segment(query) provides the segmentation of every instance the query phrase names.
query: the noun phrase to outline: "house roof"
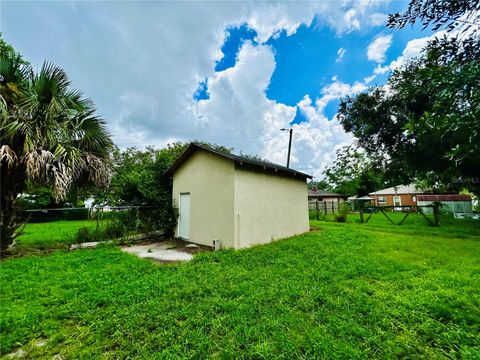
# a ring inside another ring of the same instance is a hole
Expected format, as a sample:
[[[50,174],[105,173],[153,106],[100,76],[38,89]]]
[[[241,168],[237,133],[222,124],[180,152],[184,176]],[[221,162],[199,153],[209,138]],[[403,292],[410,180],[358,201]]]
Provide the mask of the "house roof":
[[[163,173],[168,176],[172,176],[175,171],[196,151],[200,149],[217,155],[235,162],[235,165],[249,169],[259,170],[271,172],[273,174],[296,177],[301,179],[312,178],[312,176],[281,165],[259,160],[248,158],[233,154],[226,153],[212,149],[204,145],[196,143],[191,143],[189,146],[170,167]]]
[[[420,189],[414,184],[411,184],[407,185],[400,185],[380,190],[375,192],[369,193],[369,195],[390,195],[395,194],[393,195],[412,194],[423,194],[429,192]]]
[[[471,201],[471,197],[469,195],[449,194],[435,194],[430,195],[421,195],[417,196],[417,201]]]
[[[314,190],[309,190],[308,192],[308,196],[311,197],[347,197],[347,195],[341,194],[336,193],[318,189]]]

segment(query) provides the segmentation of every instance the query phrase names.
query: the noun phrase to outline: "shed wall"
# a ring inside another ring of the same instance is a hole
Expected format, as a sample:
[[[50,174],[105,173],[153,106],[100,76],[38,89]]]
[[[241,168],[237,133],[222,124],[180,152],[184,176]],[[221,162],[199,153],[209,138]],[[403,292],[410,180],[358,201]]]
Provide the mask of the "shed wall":
[[[302,180],[289,177],[285,177],[272,174],[243,170],[238,166],[235,171],[235,248],[243,248],[258,244],[265,244],[274,240],[291,236],[309,231],[308,204],[306,180]]]
[[[441,212],[454,213],[472,213],[472,201],[439,201],[442,205],[440,209]],[[434,201],[418,201],[419,206],[428,206],[432,205]],[[432,213],[432,208],[424,208],[423,211],[428,214]]]
[[[173,201],[174,207],[178,208],[180,193],[190,193],[190,234],[189,241],[203,245],[212,246],[213,239],[219,239],[223,247],[234,247],[234,163],[217,155],[201,150],[197,150],[190,156],[180,168],[176,170],[173,176]],[[178,237],[178,225],[174,234]]]

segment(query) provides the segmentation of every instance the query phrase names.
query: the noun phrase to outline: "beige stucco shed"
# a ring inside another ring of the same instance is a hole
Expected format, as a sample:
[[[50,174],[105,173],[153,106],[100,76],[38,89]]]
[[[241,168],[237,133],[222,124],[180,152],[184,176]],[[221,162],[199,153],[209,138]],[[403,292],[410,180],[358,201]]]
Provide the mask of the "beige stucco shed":
[[[303,233],[309,230],[307,189],[306,182],[308,175],[283,166],[216,151],[202,145],[192,143],[187,149],[165,173],[173,178],[173,204],[179,211],[178,224],[176,228],[176,236],[198,244],[212,246],[214,240],[219,240],[222,248],[243,248],[258,244],[264,244],[279,239]]]

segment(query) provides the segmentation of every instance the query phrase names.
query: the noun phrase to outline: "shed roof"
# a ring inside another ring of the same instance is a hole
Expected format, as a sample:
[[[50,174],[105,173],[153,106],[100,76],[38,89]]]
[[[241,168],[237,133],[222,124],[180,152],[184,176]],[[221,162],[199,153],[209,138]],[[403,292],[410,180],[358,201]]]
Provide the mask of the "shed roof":
[[[470,202],[472,198],[468,195],[450,194],[434,194],[432,195],[418,195],[417,197],[417,201],[465,201]]]
[[[389,195],[393,194],[397,195],[406,194],[421,194],[428,193],[428,191],[424,191],[419,188],[414,184],[411,184],[407,185],[400,185],[380,190],[375,192],[369,193],[369,195]]]
[[[234,161],[236,165],[243,166],[247,169],[261,170],[270,172],[274,174],[295,177],[302,179],[308,178],[312,178],[312,176],[281,165],[259,160],[248,158],[233,154],[226,153],[212,149],[204,145],[196,143],[191,143],[189,146],[170,167],[170,168],[166,170],[164,174],[171,177],[175,171],[196,151],[200,149]]]
[[[348,197],[347,195],[331,192],[324,190],[319,189],[315,189],[313,190],[309,190],[308,195],[310,197],[342,197],[346,198]]]

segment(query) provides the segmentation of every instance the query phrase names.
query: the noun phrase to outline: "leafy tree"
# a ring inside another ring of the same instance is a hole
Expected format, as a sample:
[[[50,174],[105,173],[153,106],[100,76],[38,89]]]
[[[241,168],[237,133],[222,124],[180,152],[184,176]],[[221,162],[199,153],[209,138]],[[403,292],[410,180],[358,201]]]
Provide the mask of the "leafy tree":
[[[386,186],[384,179],[384,169],[376,162],[368,158],[365,153],[351,145],[338,150],[336,159],[333,165],[327,168],[324,173],[326,181],[332,190],[339,193],[351,196],[363,196]]]
[[[23,58],[20,53],[15,50],[13,46],[5,41],[1,32],[0,33],[0,54],[4,54],[3,55],[12,59],[18,59],[19,62],[24,65],[30,65],[30,63],[24,59]]]
[[[412,0],[409,5],[406,11],[402,14],[398,13],[390,14],[388,19],[387,26],[393,28],[400,29],[408,24],[412,25],[419,21],[421,21],[424,28],[432,24],[434,31],[444,27],[450,30],[461,27],[465,30],[472,29],[477,32],[480,21],[480,3],[476,0]]]
[[[110,178],[109,153],[113,143],[105,129],[103,120],[95,115],[95,107],[91,101],[83,97],[81,92],[73,88],[67,74],[60,68],[47,61],[37,73],[19,57],[2,48],[0,59],[0,98],[3,108],[0,119],[0,169],[1,173],[0,248],[2,252],[13,243],[19,223],[16,213],[16,199],[25,189],[27,182],[51,187],[53,197],[57,200],[62,200],[73,185],[80,187],[91,185],[100,187],[108,185]]]
[[[329,183],[324,179],[316,181],[311,181],[307,183],[307,187],[309,191],[310,190],[316,189],[321,190],[332,191],[332,189]]]
[[[464,187],[475,192],[479,192],[480,164],[480,84],[480,42],[476,35],[457,37],[446,37],[431,41],[418,58],[411,61],[391,74],[385,87],[372,88],[365,92],[342,100],[339,107],[340,120],[345,130],[353,133],[359,146],[365,149],[368,156],[382,159],[389,179],[394,183],[407,183],[420,180],[432,186],[442,184],[453,190],[458,190]],[[430,1],[412,1],[409,9],[420,4],[430,4]],[[469,14],[462,13],[465,18]]]

